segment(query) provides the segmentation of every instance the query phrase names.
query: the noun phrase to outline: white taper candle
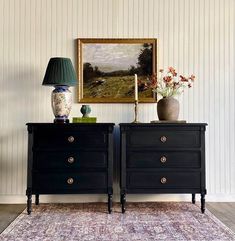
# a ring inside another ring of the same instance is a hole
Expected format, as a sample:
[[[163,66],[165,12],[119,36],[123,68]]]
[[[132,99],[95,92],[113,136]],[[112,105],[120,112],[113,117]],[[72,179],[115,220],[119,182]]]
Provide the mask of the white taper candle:
[[[137,74],[135,74],[135,101],[138,101],[138,85]]]

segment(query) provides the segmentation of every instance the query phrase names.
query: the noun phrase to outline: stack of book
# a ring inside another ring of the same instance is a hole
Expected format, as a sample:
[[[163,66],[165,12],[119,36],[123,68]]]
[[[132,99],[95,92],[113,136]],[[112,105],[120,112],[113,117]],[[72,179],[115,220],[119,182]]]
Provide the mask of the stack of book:
[[[72,122],[75,123],[96,123],[97,119],[96,117],[73,117]]]

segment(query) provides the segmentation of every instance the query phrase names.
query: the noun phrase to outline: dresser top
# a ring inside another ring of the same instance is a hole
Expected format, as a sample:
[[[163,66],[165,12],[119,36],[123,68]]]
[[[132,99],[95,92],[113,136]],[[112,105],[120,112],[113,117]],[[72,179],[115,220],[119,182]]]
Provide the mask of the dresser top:
[[[207,126],[207,123],[189,123],[173,122],[169,122],[163,123],[165,122],[161,122],[157,123],[121,123],[118,125],[122,126],[139,127],[152,127],[156,126],[160,127],[162,126],[166,127],[166,126],[183,127],[187,127],[185,126],[189,127],[189,126],[191,127],[202,126],[200,127],[205,126],[203,127]]]
[[[58,123],[28,123],[25,125],[30,126],[51,126],[55,127],[59,126],[63,127],[68,126],[72,126],[76,127],[77,126],[98,126],[96,127],[101,126],[113,126],[116,124],[112,123],[65,123],[67,124],[63,123],[64,124]]]
[[[30,133],[33,131],[31,130],[38,130],[46,132],[48,130],[64,131],[71,130],[85,130],[89,131],[96,130],[104,130],[113,131],[114,127],[115,124],[113,123],[62,123],[27,123],[27,128]]]

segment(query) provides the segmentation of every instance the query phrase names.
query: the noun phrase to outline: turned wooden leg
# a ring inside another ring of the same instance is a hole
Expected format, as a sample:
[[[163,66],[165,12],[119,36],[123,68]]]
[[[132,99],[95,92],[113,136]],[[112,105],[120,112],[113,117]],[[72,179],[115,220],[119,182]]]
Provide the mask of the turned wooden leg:
[[[31,190],[27,190],[26,192],[27,198],[27,211],[28,215],[31,214],[32,208],[32,194]]]
[[[203,193],[201,193],[201,212],[204,213],[205,211],[205,194]]]
[[[112,211],[112,194],[108,194],[108,209],[109,215]]]
[[[122,213],[125,213],[125,207],[126,199],[126,195],[127,194],[123,193],[121,195],[121,203]]]
[[[35,204],[38,205],[39,205],[39,194],[36,194],[35,197]]]
[[[192,203],[195,204],[195,198],[196,194],[194,192],[192,195]]]

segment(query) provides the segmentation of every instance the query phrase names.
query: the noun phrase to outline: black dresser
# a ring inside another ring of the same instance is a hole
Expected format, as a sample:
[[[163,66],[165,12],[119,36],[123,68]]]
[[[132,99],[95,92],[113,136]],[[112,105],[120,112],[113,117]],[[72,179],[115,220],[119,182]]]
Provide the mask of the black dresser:
[[[205,210],[205,196],[206,192],[205,179],[205,134],[206,124],[169,123],[137,124],[125,124],[120,124],[121,146],[121,162],[120,183],[122,212],[125,212],[126,193],[138,194],[163,193],[188,193],[192,194],[192,202],[195,203],[195,193],[201,193],[201,210],[203,214]]]
[[[113,191],[112,187],[113,179],[113,123],[77,124],[72,123],[70,124],[36,123],[28,123],[28,158],[27,187],[26,194],[28,199],[27,202],[27,210],[29,215],[31,212],[32,194],[35,194],[35,203],[39,205],[39,194],[86,194],[101,193],[108,194],[108,212],[111,213],[112,209],[112,195]]]

